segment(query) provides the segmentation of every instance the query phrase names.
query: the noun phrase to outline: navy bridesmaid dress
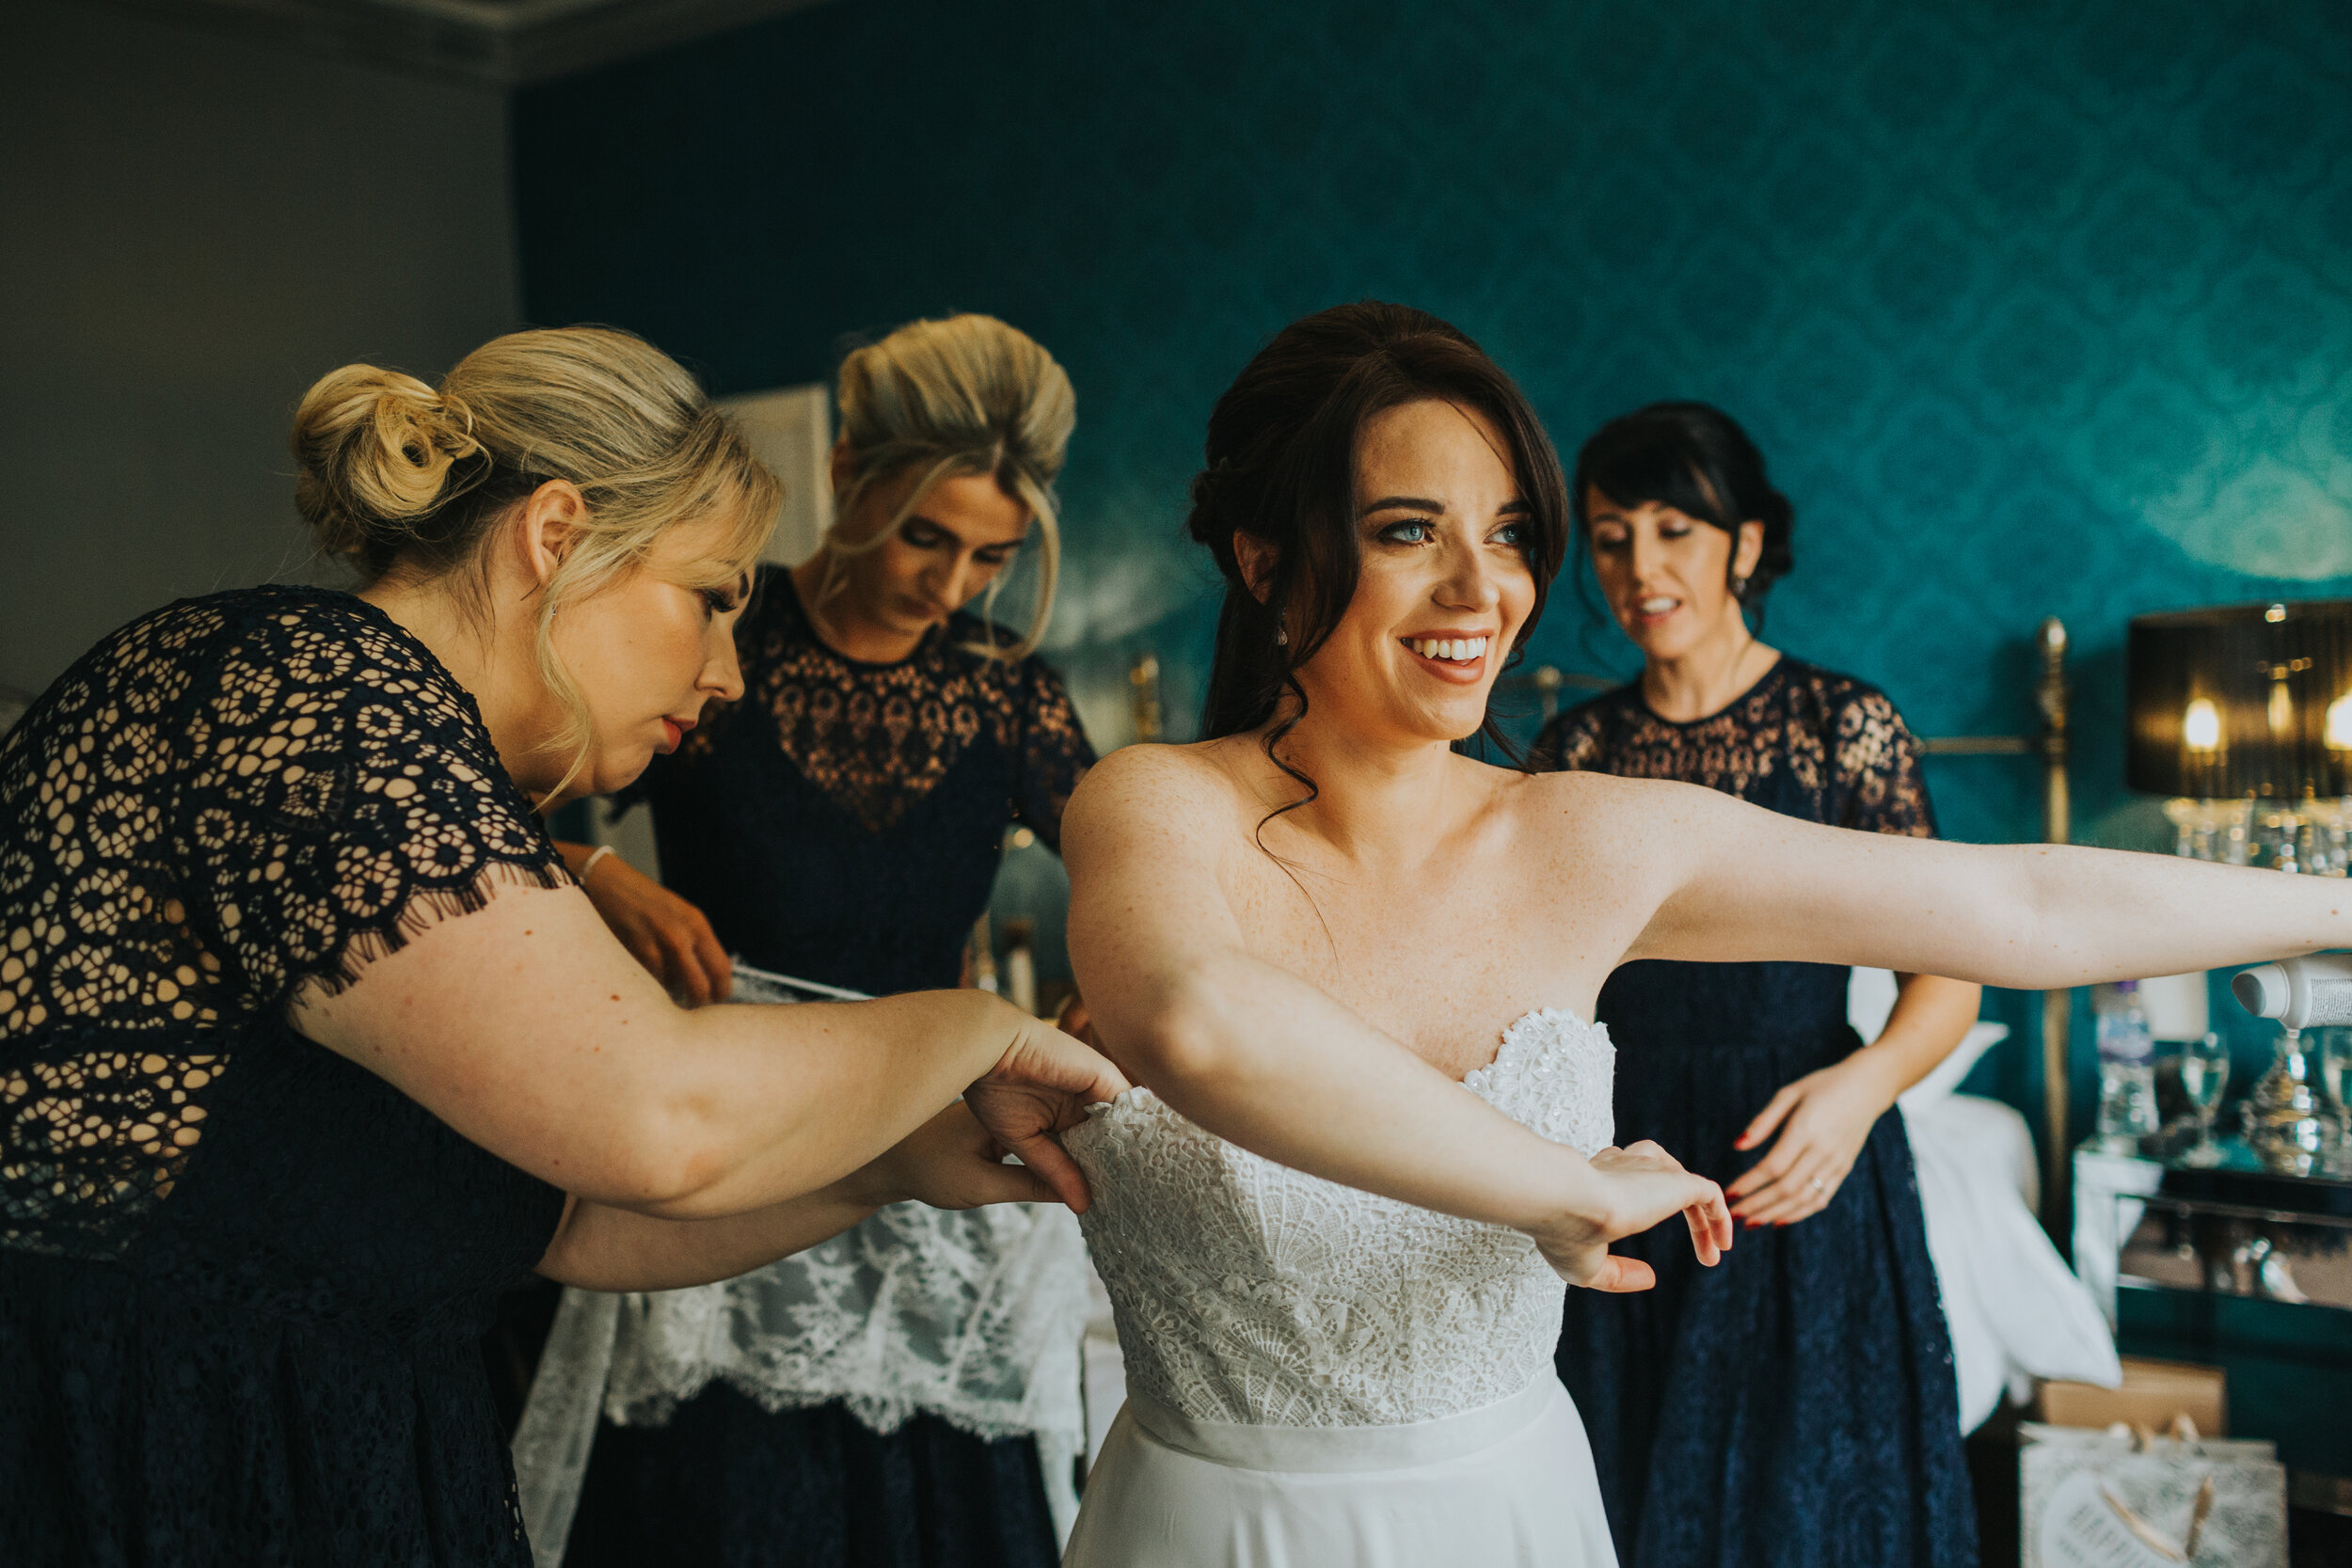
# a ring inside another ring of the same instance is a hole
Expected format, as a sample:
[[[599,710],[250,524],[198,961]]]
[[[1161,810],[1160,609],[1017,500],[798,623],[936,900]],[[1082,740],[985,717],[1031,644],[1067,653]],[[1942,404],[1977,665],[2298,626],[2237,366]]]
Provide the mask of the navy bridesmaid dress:
[[[305,986],[339,993],[422,928],[479,911],[498,886],[572,886],[530,802],[509,779],[473,700],[425,646],[371,605],[340,592],[268,586],[182,601],[116,631],[67,672],[0,742],[0,1559],[12,1568],[410,1567],[428,1563],[531,1568],[508,1455],[475,1345],[500,1293],[527,1279],[556,1233],[564,1194],[473,1144],[384,1079],[297,1033],[288,1007]]]
[[[1679,1227],[1661,1227],[1619,1246],[1658,1271],[1654,1291],[1619,1295],[1570,1290],[1556,1366],[1588,1426],[1616,1546],[1626,1568],[1952,1568],[1977,1562],[1974,1506],[1959,1433],[1953,1361],[1902,1119],[1892,1111],[1880,1119],[1841,1187],[1823,1212],[1788,1227],[1742,1228],[1720,1268],[1698,1267]],[[1561,714],[1538,738],[1535,765],[1696,783],[1794,817],[1857,830],[1932,837],[1934,821],[1919,768],[1920,747],[1882,692],[1786,657],[1724,712],[1686,724],[1659,718],[1629,685]],[[1741,1130],[1783,1085],[1842,1059],[1861,1044],[1847,1021],[1848,969],[1799,963],[1713,964],[1640,961],[1621,966],[1603,988],[1596,1011],[1618,1045],[1614,1103],[1619,1143],[1653,1138],[1693,1169],[1727,1185],[1771,1149],[1735,1150]]]
[[[1006,633],[962,613],[931,631],[907,660],[879,665],[844,658],[817,636],[787,573],[763,567],[755,603],[738,632],[747,695],[709,717],[623,798],[650,800],[665,884],[702,909],[727,950],[760,968],[879,995],[957,985],[967,937],[989,899],[1008,823],[1018,819],[1055,847],[1064,804],[1093,756],[1057,675],[1039,657],[1007,661],[974,651]],[[772,1413],[724,1384],[713,1384],[660,1426],[599,1424],[564,1562],[575,1568],[1049,1568],[1058,1558],[1036,1444],[1027,1438],[984,1439],[921,1413],[886,1436],[867,1429],[841,1402]]]

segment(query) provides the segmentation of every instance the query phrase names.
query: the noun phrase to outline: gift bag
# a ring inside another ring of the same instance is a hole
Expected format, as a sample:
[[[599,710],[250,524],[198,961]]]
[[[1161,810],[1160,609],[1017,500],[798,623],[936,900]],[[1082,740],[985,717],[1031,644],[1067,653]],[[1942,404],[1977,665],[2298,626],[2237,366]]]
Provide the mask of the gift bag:
[[[2199,1439],[2191,1423],[2180,1418],[2168,1437],[2120,1425],[2103,1432],[2024,1423],[2019,1427],[2023,1564],[2035,1568],[2287,1568],[2285,1471],[2269,1441]]]

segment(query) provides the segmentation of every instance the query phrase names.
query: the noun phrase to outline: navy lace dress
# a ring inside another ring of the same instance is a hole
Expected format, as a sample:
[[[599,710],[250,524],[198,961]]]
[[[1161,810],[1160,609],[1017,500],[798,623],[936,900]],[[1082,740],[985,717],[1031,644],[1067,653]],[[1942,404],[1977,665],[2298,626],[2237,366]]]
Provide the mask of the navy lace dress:
[[[1891,1111],[1876,1126],[1844,1182],[1823,1212],[1787,1228],[1742,1229],[1720,1268],[1699,1268],[1677,1227],[1620,1243],[1658,1271],[1657,1290],[1623,1296],[1571,1290],[1556,1364],[1589,1429],[1613,1533],[1626,1568],[1947,1568],[1977,1561],[1973,1501],[1960,1438],[1954,1365],[1901,1117]],[[1561,714],[1538,738],[1535,766],[1694,782],[1792,816],[1858,830],[1931,837],[1934,820],[1919,768],[1920,748],[1883,693],[1850,678],[1784,657],[1752,689],[1717,716],[1683,724],[1658,718],[1630,685]],[[1845,1020],[1849,971],[1827,965],[1636,962],[1620,967],[1604,986],[1596,1009],[1616,1041],[1615,1132],[1621,1144],[1653,1138],[1693,1169],[1726,1184],[1770,1150],[1735,1151],[1738,1134],[1781,1085],[1846,1056],[1861,1043]]]
[[[421,645],[364,602],[336,593],[268,587],[178,603],[113,634],[59,678],[0,745],[0,1555],[12,1568],[528,1565],[507,1455],[475,1346],[497,1292],[529,1274],[555,1232],[563,1194],[475,1147],[382,1080],[292,1031],[285,1007],[307,981],[336,991],[424,925],[478,909],[493,881],[567,886],[554,847],[501,768],[472,701]]]
[[[755,604],[737,631],[747,695],[711,716],[629,793],[651,802],[664,883],[705,911],[723,946],[758,967],[878,994],[957,985],[968,933],[988,902],[1008,822],[1017,819],[1057,846],[1062,808],[1093,756],[1057,676],[1038,657],[1007,663],[970,650],[1004,633],[967,614],[931,631],[909,659],[882,666],[846,659],[816,636],[787,573],[763,568]],[[840,1402],[772,1414],[735,1389],[717,1384],[681,1405],[664,1427],[599,1424],[564,1563],[577,1568],[1049,1568],[1058,1556],[1034,1441],[981,1439],[921,1413],[886,1436],[866,1428]]]

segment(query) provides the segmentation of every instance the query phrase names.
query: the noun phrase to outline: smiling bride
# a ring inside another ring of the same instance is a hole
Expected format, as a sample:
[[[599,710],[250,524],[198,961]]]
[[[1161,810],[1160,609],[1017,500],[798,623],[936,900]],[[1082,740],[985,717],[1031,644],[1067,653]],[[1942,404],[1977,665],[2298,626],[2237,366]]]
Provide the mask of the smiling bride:
[[[1551,1368],[1564,1280],[1607,1291],[1647,1289],[1649,1270],[1607,1244],[1682,1212],[1703,1263],[1732,1242],[1721,1192],[1653,1145],[1611,1148],[1613,1045],[1589,1015],[1602,980],[1627,958],[1858,963],[2034,990],[2245,961],[2352,942],[2345,885],[2105,850],[1963,846],[1816,827],[1688,784],[1493,768],[1456,748],[1486,724],[1493,678],[1534,626],[1565,549],[1567,508],[1558,459],[1518,388],[1462,333],[1420,310],[1361,303],[1298,321],[1261,350],[1214,409],[1189,526],[1228,583],[1200,745],[1127,748],[1096,767],[1065,816],[1073,959],[1104,1048],[1137,1085],[1066,1138],[1094,1194],[1083,1225],[1116,1308],[1131,1392],[1089,1481],[1066,1568],[1613,1564],[1584,1429]]]

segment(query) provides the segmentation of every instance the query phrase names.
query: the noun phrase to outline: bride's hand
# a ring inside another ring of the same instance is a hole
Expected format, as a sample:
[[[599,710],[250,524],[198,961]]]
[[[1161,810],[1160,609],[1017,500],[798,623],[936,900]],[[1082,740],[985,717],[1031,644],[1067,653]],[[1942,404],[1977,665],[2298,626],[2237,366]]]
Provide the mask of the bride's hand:
[[[1054,1135],[1085,1120],[1088,1104],[1109,1101],[1130,1086],[1118,1069],[1095,1050],[1049,1024],[1004,1005],[1013,1034],[995,1069],[965,1089],[964,1103],[1004,1149],[1016,1156],[1074,1212],[1084,1212],[1089,1196],[1082,1175]]]
[[[1604,1148],[1589,1161],[1606,1194],[1600,1216],[1571,1214],[1533,1234],[1541,1252],[1563,1279],[1584,1288],[1615,1292],[1647,1290],[1656,1285],[1655,1272],[1644,1261],[1611,1255],[1606,1249],[1612,1241],[1645,1230],[1679,1212],[1686,1219],[1699,1262],[1711,1267],[1733,1243],[1731,1224],[1723,1193],[1715,1181],[1692,1174],[1655,1142],[1644,1141],[1626,1148]]]
[[[1057,1202],[1059,1196],[1033,1169],[1002,1163],[1006,1148],[975,1117],[969,1105],[950,1105],[850,1179],[858,1199],[874,1207],[912,1200],[941,1209],[961,1210],[1002,1202]]]

